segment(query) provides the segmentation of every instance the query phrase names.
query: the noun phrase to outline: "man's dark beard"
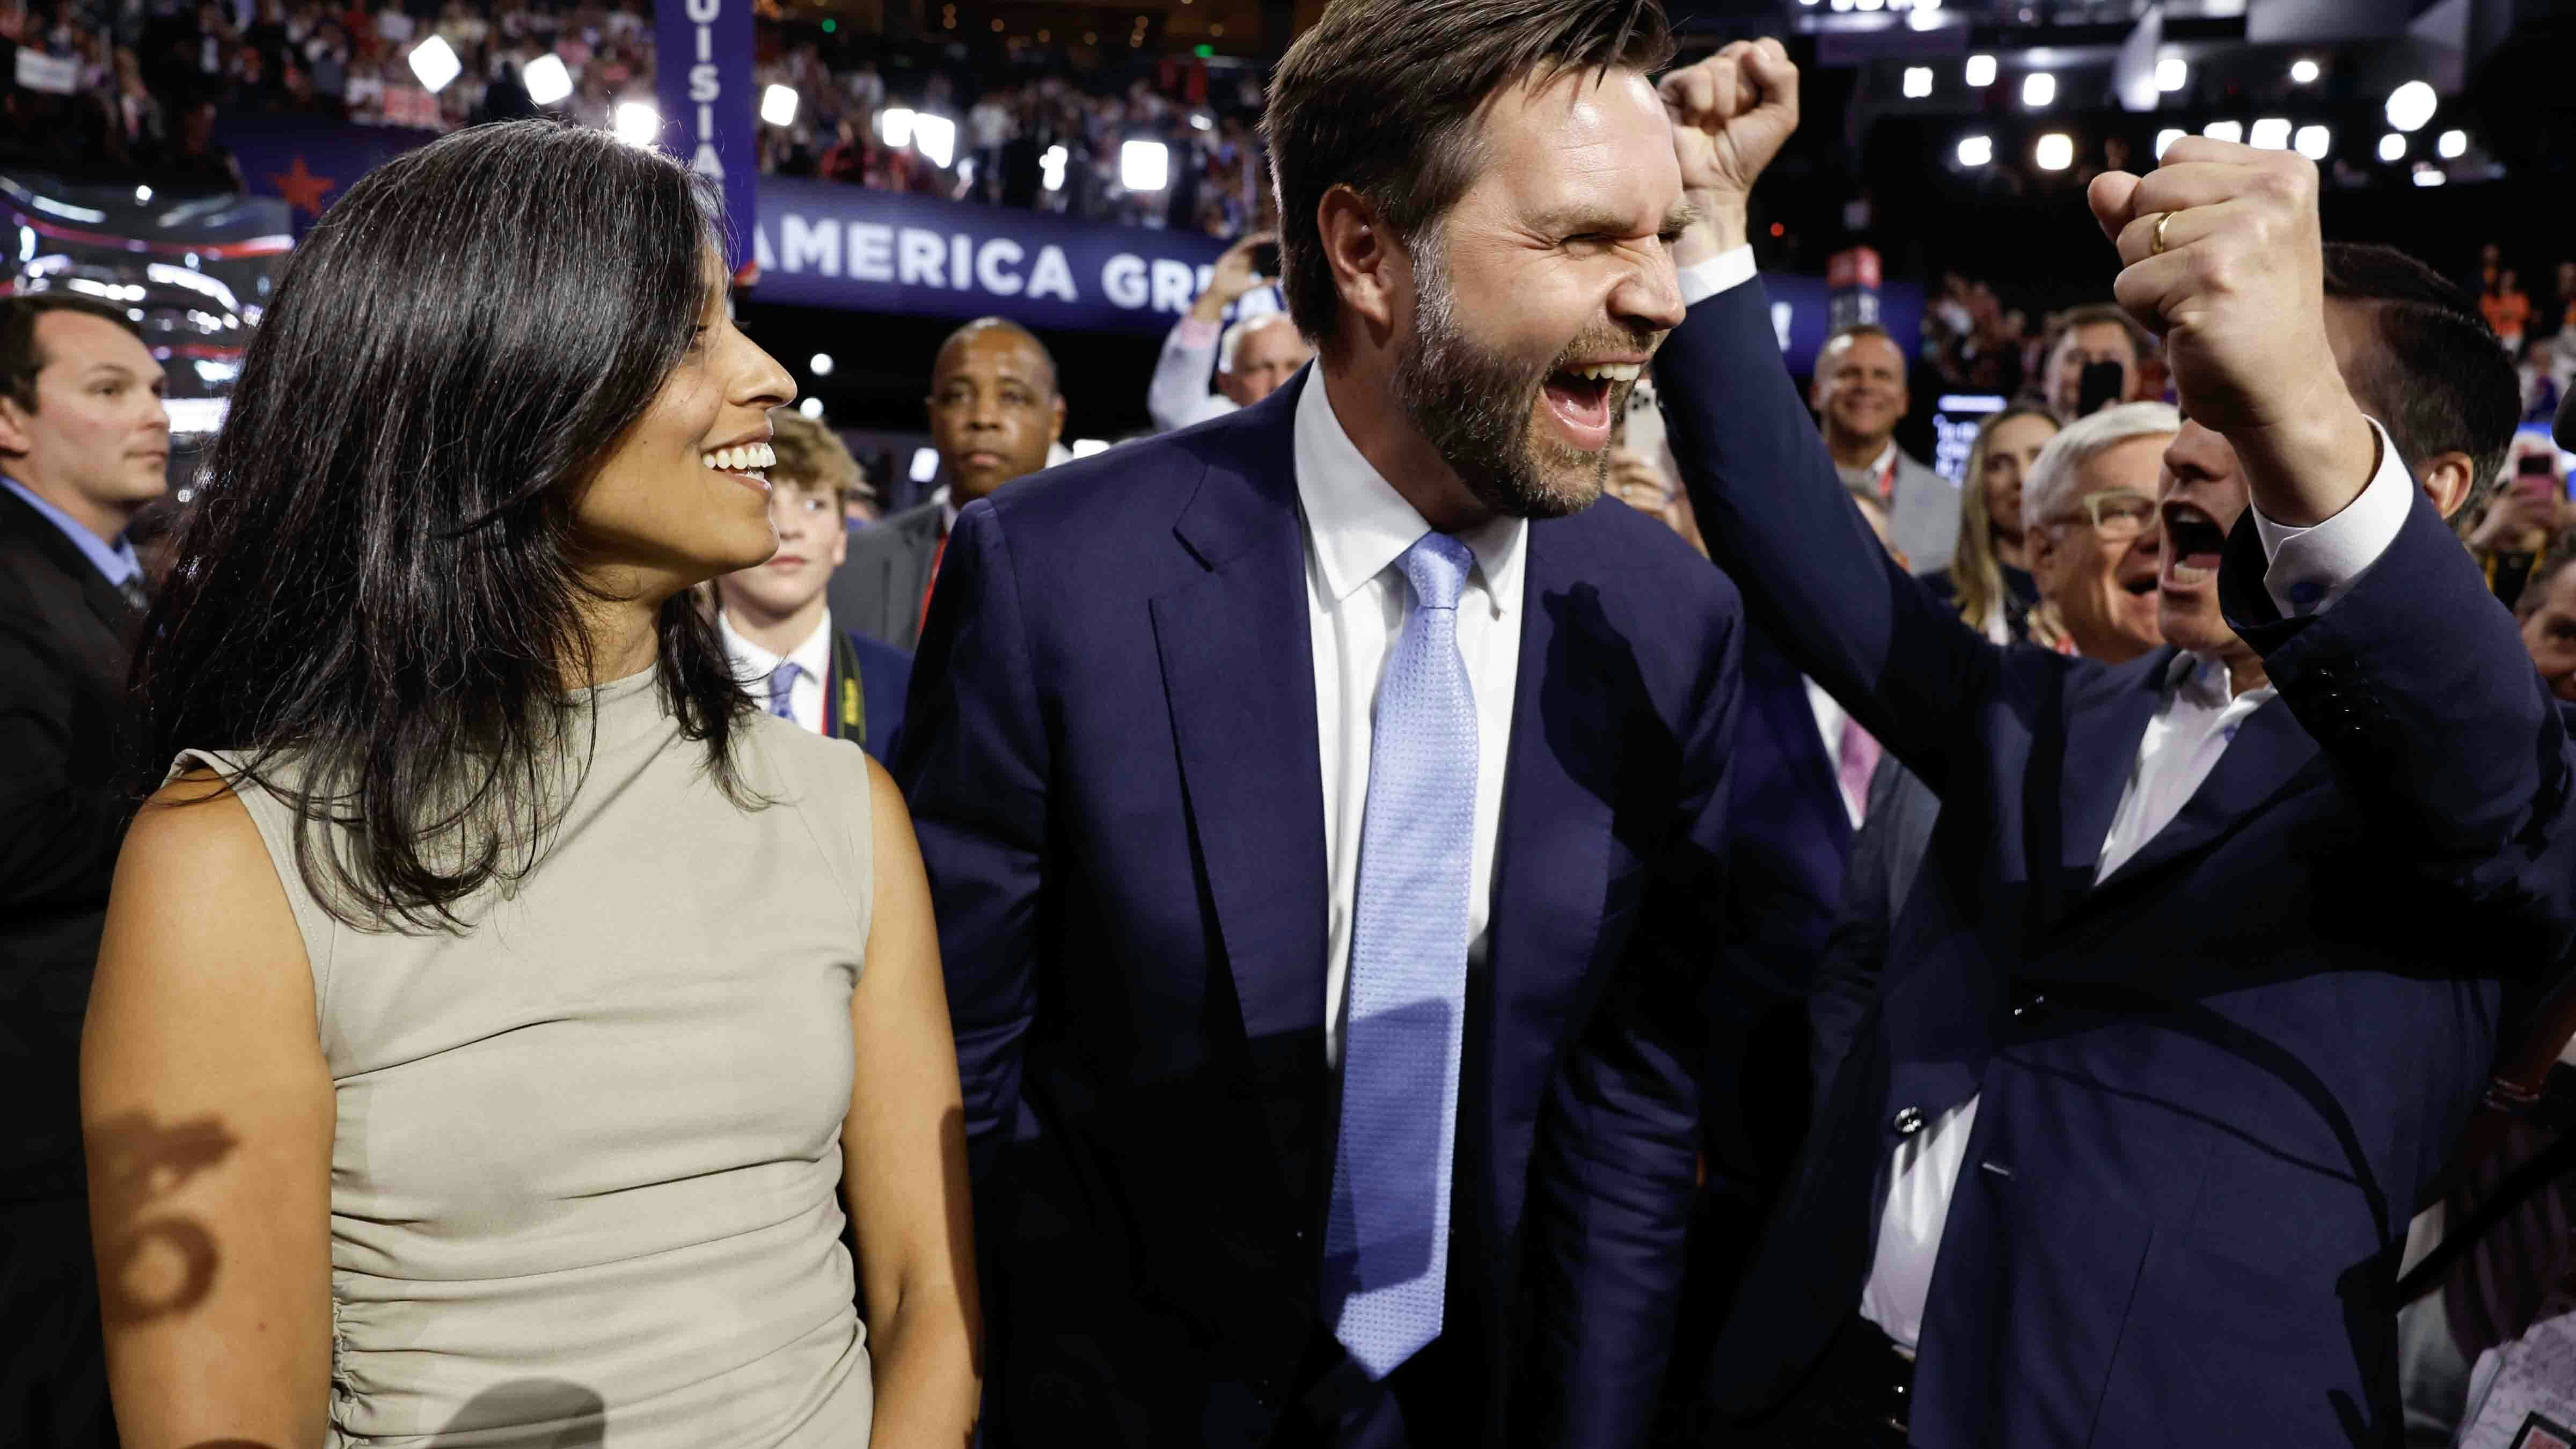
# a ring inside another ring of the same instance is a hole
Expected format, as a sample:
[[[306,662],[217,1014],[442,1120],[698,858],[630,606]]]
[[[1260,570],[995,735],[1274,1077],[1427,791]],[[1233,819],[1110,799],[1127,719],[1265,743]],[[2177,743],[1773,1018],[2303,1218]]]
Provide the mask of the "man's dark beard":
[[[1397,359],[1394,383],[1410,419],[1478,500],[1501,515],[1530,518],[1562,517],[1591,505],[1606,489],[1610,451],[1584,452],[1553,438],[1533,437],[1533,409],[1540,387],[1557,363],[1533,367],[1479,346],[1460,326],[1444,261],[1435,242],[1424,242],[1412,254],[1416,293],[1413,337]],[[1610,393],[1613,418],[1624,408],[1631,384],[1618,384]]]

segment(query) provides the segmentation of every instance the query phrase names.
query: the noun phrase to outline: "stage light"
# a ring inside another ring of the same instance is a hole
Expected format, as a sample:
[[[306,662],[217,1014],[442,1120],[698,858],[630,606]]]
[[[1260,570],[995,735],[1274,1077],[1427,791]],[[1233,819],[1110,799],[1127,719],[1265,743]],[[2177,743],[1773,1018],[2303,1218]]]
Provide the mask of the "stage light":
[[[2377,154],[2381,162],[2395,162],[2404,158],[2407,151],[2407,142],[2404,135],[2392,132],[2383,135],[2378,145]]]
[[[1958,163],[1964,167],[1983,167],[1991,162],[1993,154],[1993,145],[1990,137],[1983,135],[1972,135],[1961,139],[1958,143],[1956,153]]]
[[[1859,11],[1866,12],[1874,12],[1884,8],[1884,0],[1854,0],[1854,8]]]
[[[549,53],[529,62],[523,71],[522,80],[531,102],[540,106],[557,104],[571,95],[575,87],[565,63],[555,54]]]
[[[1981,88],[1991,85],[1997,77],[1997,64],[1994,56],[1987,54],[1970,55],[1966,62],[1964,75],[1965,83],[1972,88]]]
[[[1074,458],[1085,458],[1107,451],[1111,445],[1106,440],[1094,438],[1084,438],[1073,440],[1070,450]]]
[[[2313,161],[2324,161],[2329,154],[2331,147],[2331,131],[2327,126],[2320,124],[2309,124],[2298,128],[2295,136],[2294,147],[2300,154]]]
[[[2174,142],[2182,138],[2187,133],[2177,128],[2167,128],[2159,131],[2155,139],[2154,154],[2160,161]]]
[[[834,359],[828,354],[819,352],[809,357],[809,371],[818,378],[830,375],[834,367]]]
[[[2285,150],[2289,148],[2292,137],[2291,123],[2285,118],[2267,117],[2254,120],[2248,139],[2249,144],[2258,149]]]
[[[1120,183],[1130,192],[1162,191],[1170,181],[1169,148],[1160,141],[1131,139],[1122,143],[1120,154]]]
[[[1051,192],[1062,190],[1065,183],[1069,153],[1063,145],[1057,144],[1049,147],[1041,156],[1042,180],[1045,189]]]
[[[2038,138],[2034,153],[2035,164],[2042,170],[2052,172],[2065,170],[2073,161],[2073,141],[2067,133],[2048,133]]]
[[[957,127],[953,119],[923,110],[915,114],[912,125],[913,143],[923,156],[940,168],[948,167],[954,158]]]
[[[882,142],[887,146],[899,149],[911,145],[916,112],[906,107],[889,107],[879,113],[877,128]]]
[[[2208,123],[2201,132],[2204,137],[2233,143],[2242,141],[2244,137],[2244,129],[2241,123],[2233,120],[2221,120]]]
[[[1931,6],[1925,6],[1917,9],[1908,15],[1907,24],[1910,29],[1917,31],[1928,31],[1938,28],[1942,22]]]
[[[2295,61],[2290,68],[2289,77],[2294,84],[2305,85],[2315,82],[2319,77],[2321,70],[2317,62],[2312,59],[2302,58]]]
[[[1933,89],[1933,71],[1928,67],[1906,67],[1903,73],[1903,94],[1909,98],[1921,98],[1930,96]]]
[[[782,84],[771,84],[763,91],[760,109],[761,118],[771,126],[783,128],[793,125],[797,114],[799,99],[798,94],[792,87]]]
[[[2022,102],[2029,109],[2043,109],[2052,104],[2056,94],[2056,84],[2052,73],[2041,71],[2026,75],[2022,88]]]
[[[2446,184],[2448,178],[2442,171],[2427,164],[2422,166],[2413,173],[2413,183],[2419,187],[2436,187]]]
[[[820,398],[809,396],[799,402],[797,409],[800,414],[810,420],[820,420],[823,415],[824,408]]]
[[[649,103],[630,101],[621,103],[614,110],[613,131],[619,140],[640,148],[651,148],[658,141],[662,128],[662,120],[656,107]]]
[[[135,201],[139,204],[147,204],[151,201],[153,194],[152,189],[147,185],[139,185],[135,188],[134,195]]]
[[[940,458],[935,448],[925,446],[917,449],[909,464],[909,478],[916,483],[928,483],[936,477],[940,466]]]
[[[2438,107],[2438,97],[2431,86],[2423,80],[2403,83],[2391,93],[2385,107],[2386,118],[2393,129],[2403,132],[2413,132],[2429,122]]]
[[[2465,155],[2469,141],[2464,130],[2453,129],[2441,133],[2437,140],[2437,154],[2444,159],[2456,159]]]
[[[462,64],[453,50],[443,38],[433,33],[411,51],[408,64],[425,89],[434,94],[440,92],[461,73]]]
[[[2178,57],[2166,57],[2158,61],[2155,74],[2158,89],[2163,92],[2177,92],[2186,88],[2189,81],[2189,67],[2186,61]]]

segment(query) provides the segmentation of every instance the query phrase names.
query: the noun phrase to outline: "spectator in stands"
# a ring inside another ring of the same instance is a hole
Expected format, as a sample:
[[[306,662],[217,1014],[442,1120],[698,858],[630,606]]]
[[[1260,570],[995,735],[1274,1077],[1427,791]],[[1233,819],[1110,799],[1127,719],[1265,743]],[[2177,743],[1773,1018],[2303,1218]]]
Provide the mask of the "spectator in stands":
[[[9,1103],[0,1133],[0,1389],[0,1444],[113,1446],[77,1109],[79,1037],[118,847],[132,809],[127,663],[145,595],[141,564],[124,532],[131,518],[164,492],[170,426],[161,402],[164,374],[124,311],[77,295],[51,291],[0,300],[0,965],[0,1099]]]
[[[1148,390],[1148,409],[1158,431],[1177,430],[1261,401],[1313,358],[1313,350],[1284,311],[1253,311],[1218,331],[1225,310],[1277,281],[1256,273],[1252,262],[1259,247],[1275,244],[1276,236],[1258,232],[1231,245],[1212,268],[1210,283],[1166,339]],[[1213,360],[1217,392],[1206,390]]]
[[[1970,627],[1999,644],[2027,638],[2027,616],[2038,601],[2037,585],[2028,568],[2022,498],[2026,475],[2060,427],[2046,409],[2022,404],[1995,414],[1980,428],[1965,461],[1960,499],[1961,520],[1956,554],[1948,571],[1926,577],[1936,594],[1950,601]]]
[[[784,409],[773,413],[771,446],[777,461],[769,468],[771,522],[778,535],[778,551],[763,563],[717,579],[718,627],[741,683],[768,712],[828,737],[854,740],[881,761],[890,759],[903,714],[909,655],[854,630],[835,627],[825,593],[833,572],[845,559],[848,535],[844,520],[849,497],[861,485],[860,469],[839,439],[825,426]]]
[[[2162,454],[2181,426],[2176,410],[2160,401],[2122,404],[2080,419],[2054,436],[2033,465],[2022,499],[2030,571],[2042,602],[2034,642],[2117,665],[2163,643],[2158,621],[2159,528],[2155,514]]]
[[[2546,683],[2556,697],[2576,704],[2576,567],[2576,552],[2563,549],[2552,554],[2533,572],[2515,607],[2523,628],[2524,643]]]
[[[2532,310],[2529,296],[2520,288],[2517,270],[2510,267],[2500,267],[2493,272],[2479,298],[2479,310],[2508,353],[2519,355]]]
[[[2142,358],[2149,347],[2142,331],[2116,304],[2104,303],[2073,309],[2060,320],[2058,330],[2048,346],[2043,374],[2043,404],[2062,425],[2082,415],[2089,400],[2094,409],[2126,401],[2135,396]],[[2116,386],[2087,400],[2084,388],[2085,369],[2100,364],[2117,364],[2120,370]]]
[[[847,561],[834,573],[830,609],[849,627],[905,651],[916,643],[958,511],[1013,479],[1043,470],[1062,430],[1066,412],[1052,356],[1033,334],[1009,320],[991,316],[968,323],[949,336],[935,358],[927,406],[934,440],[947,481],[925,502],[888,518],[850,540]]]
[[[1956,488],[1928,466],[1899,449],[1893,433],[1911,407],[1906,357],[1891,334],[1875,323],[1845,327],[1829,337],[1819,353],[1809,399],[1820,420],[1826,445],[1846,486],[1873,499],[1880,510],[1883,536],[1913,571],[1930,573],[1948,567],[1955,549],[1959,519]]]

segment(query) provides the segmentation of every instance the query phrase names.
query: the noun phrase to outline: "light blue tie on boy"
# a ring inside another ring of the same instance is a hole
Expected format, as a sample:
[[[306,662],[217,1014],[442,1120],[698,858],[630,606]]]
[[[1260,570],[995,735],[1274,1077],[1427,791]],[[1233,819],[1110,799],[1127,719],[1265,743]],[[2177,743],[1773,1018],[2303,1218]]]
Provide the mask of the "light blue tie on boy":
[[[1470,864],[1474,838],[1479,739],[1473,691],[1456,639],[1457,606],[1474,556],[1454,538],[1435,532],[1420,538],[1397,560],[1414,598],[1389,659],[1376,703],[1353,921],[1341,1073],[1342,1107],[1326,1233],[1323,1303],[1339,1341],[1371,1378],[1382,1378],[1441,1333],[1467,969]]]
[[[799,665],[791,661],[783,661],[771,671],[767,679],[768,713],[779,718],[793,721],[792,694],[793,684],[804,672]]]

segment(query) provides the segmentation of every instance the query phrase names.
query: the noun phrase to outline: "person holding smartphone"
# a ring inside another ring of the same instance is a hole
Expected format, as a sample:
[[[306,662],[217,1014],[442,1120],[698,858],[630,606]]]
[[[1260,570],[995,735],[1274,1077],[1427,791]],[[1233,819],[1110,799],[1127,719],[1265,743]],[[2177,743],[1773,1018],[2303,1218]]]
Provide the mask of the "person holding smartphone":
[[[1148,389],[1148,409],[1158,432],[1175,431],[1264,400],[1311,359],[1314,350],[1279,306],[1250,310],[1239,306],[1232,326],[1222,325],[1226,310],[1274,285],[1279,275],[1279,247],[1274,233],[1251,233],[1235,243],[1217,260],[1207,285],[1167,339]],[[1212,365],[1217,392],[1207,390]]]
[[[2504,487],[2468,536],[2467,543],[2486,575],[2492,593],[2509,608],[2515,607],[2535,564],[2547,554],[2553,542],[2576,523],[2576,507],[2571,507],[2557,453],[2544,439],[2532,444],[2518,444]]]

